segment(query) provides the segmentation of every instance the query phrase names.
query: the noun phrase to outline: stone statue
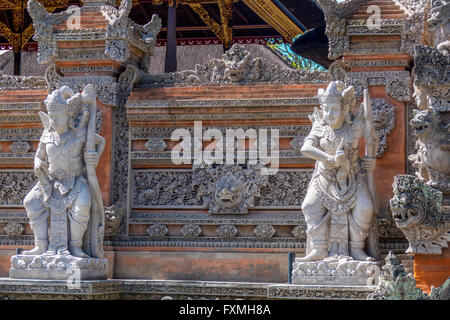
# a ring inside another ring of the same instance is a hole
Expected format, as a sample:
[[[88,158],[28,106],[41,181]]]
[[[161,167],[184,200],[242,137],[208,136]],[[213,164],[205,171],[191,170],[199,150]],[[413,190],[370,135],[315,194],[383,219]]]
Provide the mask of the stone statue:
[[[350,110],[355,103],[355,92],[352,86],[346,88],[343,82],[335,81],[330,83],[326,91],[319,90],[319,97],[321,104],[321,110],[315,108],[314,113],[310,118],[312,122],[312,128],[309,134],[305,139],[301,152],[306,156],[316,161],[315,170],[311,179],[306,196],[302,204],[302,209],[307,225],[307,248],[305,257],[296,259],[296,263],[300,262],[315,261],[324,259],[330,261],[345,258],[349,260],[370,261],[375,259],[368,256],[364,250],[365,242],[371,226],[376,205],[376,199],[372,173],[375,167],[375,159],[377,147],[377,136],[373,129],[373,118],[367,91],[365,93],[365,102],[355,116]],[[361,138],[366,138],[366,157],[360,159],[358,146]]]
[[[417,170],[415,174],[429,185],[444,192],[450,189],[450,142],[449,125],[444,123],[441,118],[440,113],[432,107],[429,107],[425,110],[418,111],[410,122],[410,127],[414,130],[414,134],[418,139],[416,143],[417,153],[409,156],[409,160],[413,162],[413,166]]]
[[[436,33],[435,36],[435,43],[437,50],[444,56],[448,56],[450,49],[450,2],[443,0],[433,0],[431,4],[430,13],[430,17],[428,20],[430,27],[434,28]]]
[[[44,131],[40,139],[34,162],[34,170],[39,181],[24,199],[24,204],[35,238],[35,249],[23,252],[24,255],[70,255],[81,258],[95,257],[101,258],[103,254],[102,247],[104,219],[102,200],[94,185],[97,181],[95,174],[95,168],[104,148],[105,140],[95,133],[96,101],[96,94],[92,85],[87,85],[81,94],[75,94],[69,87],[65,86],[49,94],[44,102],[48,113],[40,112],[39,114],[44,127]],[[50,220],[50,234],[48,233],[49,227],[48,220]],[[86,235],[87,228],[91,229]]]

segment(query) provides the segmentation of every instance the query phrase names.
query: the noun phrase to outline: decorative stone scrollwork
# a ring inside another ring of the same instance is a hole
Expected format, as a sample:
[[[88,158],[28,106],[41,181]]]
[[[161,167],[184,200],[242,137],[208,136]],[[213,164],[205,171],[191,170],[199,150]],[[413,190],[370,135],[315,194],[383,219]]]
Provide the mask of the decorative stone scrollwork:
[[[410,122],[410,127],[414,130],[414,134],[418,139],[416,143],[417,153],[409,156],[409,160],[413,162],[413,165],[416,169],[416,175],[423,180],[427,182],[427,184],[444,192],[450,190],[450,136],[448,132],[448,125],[445,125],[441,118],[440,113],[430,106],[428,109],[417,112]]]
[[[394,129],[395,125],[396,116],[395,115],[395,109],[390,105],[382,98],[378,98],[376,99],[372,99],[372,111],[373,113],[375,130],[379,138],[379,141],[377,153],[377,158],[381,158],[387,148],[387,137],[390,132]]]
[[[330,77],[328,72],[309,71],[289,69],[282,69],[279,64],[271,65],[266,61],[260,58],[253,58],[249,52],[245,50],[242,45],[234,44],[222,57],[222,59],[213,59],[202,65],[196,65],[195,70],[191,70],[160,75],[146,75],[142,80],[140,85],[156,86],[173,84],[180,85],[194,85],[198,84],[219,85],[225,85],[240,82],[264,82],[281,84],[314,81],[329,81]]]
[[[307,235],[306,234],[307,226],[305,225],[298,225],[291,232],[294,237],[298,239],[306,239]]]
[[[46,88],[46,83],[44,77],[28,76],[16,76],[6,75],[0,74],[0,91],[12,90],[35,89],[42,89]]]
[[[405,253],[442,254],[442,248],[448,247],[447,241],[450,241],[450,223],[448,217],[450,213],[442,211],[442,193],[428,186],[425,182],[414,176],[406,175],[397,175],[394,179],[394,198],[391,199],[390,204],[394,220],[409,241],[409,247]]]
[[[168,233],[168,229],[165,225],[159,224],[153,224],[155,225],[150,225],[146,230],[148,235],[152,238],[161,238],[165,237]]]
[[[106,36],[105,55],[116,61],[124,62],[129,58],[130,54],[128,41],[127,39],[131,38],[131,28],[128,16],[132,8],[132,2],[128,0],[122,0],[119,8],[117,9],[112,6],[106,5],[101,7],[101,12],[105,18],[109,21],[106,31]]]
[[[299,136],[295,137],[291,140],[290,145],[292,148],[294,150],[298,152],[300,151],[303,144],[303,139],[304,141],[305,136]]]
[[[450,91],[449,87],[450,79],[450,55],[443,56],[438,49],[420,45],[416,45],[415,50],[415,66],[414,70],[415,78],[414,82],[415,86],[426,89],[429,101],[429,105],[432,105],[436,110],[441,112],[446,111],[450,111]]]
[[[160,152],[164,150],[167,146],[167,144],[164,140],[163,138],[159,137],[153,138],[148,139],[144,146],[146,147],[148,151],[155,152]]]
[[[197,199],[203,199],[203,205],[209,208],[209,213],[218,214],[244,214],[248,213],[248,209],[253,208],[255,204],[255,199],[260,196],[260,188],[268,183],[268,176],[260,173],[260,166],[253,166],[249,165],[246,169],[239,165],[229,165],[225,164],[214,168],[210,166],[194,166],[193,178],[192,182],[194,186],[198,186]]]
[[[118,233],[119,227],[123,219],[125,213],[124,209],[116,205],[111,205],[113,206],[106,207],[104,208],[105,216],[105,235],[110,236],[115,235]]]
[[[259,238],[264,239],[268,239],[272,238],[275,234],[276,232],[275,228],[271,225],[258,225],[253,231],[255,235]]]
[[[32,171],[20,172],[22,171],[0,171],[0,206],[22,206],[23,199],[31,188],[33,187],[37,180],[34,175]]]
[[[346,68],[344,63],[341,62],[343,61],[337,60],[336,61],[332,63],[328,69],[334,81],[343,81],[344,83],[346,76]]]
[[[237,228],[233,225],[222,225],[217,228],[217,233],[221,238],[230,239],[234,238],[238,232]]]
[[[195,238],[197,237],[201,234],[202,230],[200,226],[196,224],[186,224],[181,228],[181,232],[184,238]]]
[[[22,141],[22,140],[20,141],[14,141],[10,146],[10,148],[13,154],[21,154],[26,153],[31,149],[31,145],[26,141]]]
[[[9,236],[18,236],[24,233],[24,228],[22,224],[15,222],[10,222],[6,224],[6,225],[3,229],[5,233]]]

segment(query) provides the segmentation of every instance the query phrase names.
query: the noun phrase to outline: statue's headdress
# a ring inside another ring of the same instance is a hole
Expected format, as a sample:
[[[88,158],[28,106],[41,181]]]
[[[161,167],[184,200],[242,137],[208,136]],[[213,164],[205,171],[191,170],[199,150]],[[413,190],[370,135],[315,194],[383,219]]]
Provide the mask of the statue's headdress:
[[[67,100],[73,96],[74,94],[73,90],[66,86],[64,86],[59,89],[55,90],[49,94],[48,95],[44,102],[45,105],[47,109],[47,111],[52,112],[58,111],[64,109],[68,109],[68,105]]]
[[[344,82],[340,81],[334,81],[330,83],[325,91],[323,89],[319,89],[318,93],[318,97],[320,101],[321,105],[328,102],[328,103],[332,102],[341,104],[342,107],[345,112],[348,112],[355,103],[355,91],[353,85],[346,88]]]

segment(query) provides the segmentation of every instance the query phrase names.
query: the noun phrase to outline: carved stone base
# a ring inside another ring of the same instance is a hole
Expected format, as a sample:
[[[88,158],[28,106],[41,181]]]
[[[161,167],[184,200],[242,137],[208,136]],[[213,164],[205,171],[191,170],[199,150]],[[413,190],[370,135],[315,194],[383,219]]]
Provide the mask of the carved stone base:
[[[341,259],[338,261],[330,261],[294,262],[292,274],[292,284],[310,285],[357,286],[373,286],[378,284],[380,271],[379,262],[373,262]]]
[[[67,255],[56,255],[52,256],[34,255],[16,255],[11,258],[10,278],[15,279],[34,279],[57,280],[66,280],[70,277],[74,280],[107,280],[107,259],[89,258],[80,258]]]

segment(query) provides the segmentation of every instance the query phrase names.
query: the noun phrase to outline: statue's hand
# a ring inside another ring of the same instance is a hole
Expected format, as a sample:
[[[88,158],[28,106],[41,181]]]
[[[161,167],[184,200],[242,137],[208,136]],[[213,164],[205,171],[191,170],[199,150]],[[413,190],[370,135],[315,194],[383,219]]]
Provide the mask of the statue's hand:
[[[43,193],[44,202],[46,202],[50,199],[52,192],[52,188],[50,184],[48,181],[44,182],[45,181],[41,181],[41,184],[43,189],[44,195]]]
[[[92,152],[85,152],[84,157],[84,158],[86,165],[90,165],[96,167],[98,163],[99,157],[98,158],[98,153],[94,151],[90,151]]]
[[[376,163],[376,159],[374,158],[368,158],[366,157],[361,159],[362,168],[366,170],[367,171],[374,171]]]
[[[341,141],[337,149],[336,153],[334,157],[334,161],[337,167],[340,167],[345,164],[346,160],[347,160],[346,157],[345,150],[343,146],[343,144],[344,142],[342,138]]]

